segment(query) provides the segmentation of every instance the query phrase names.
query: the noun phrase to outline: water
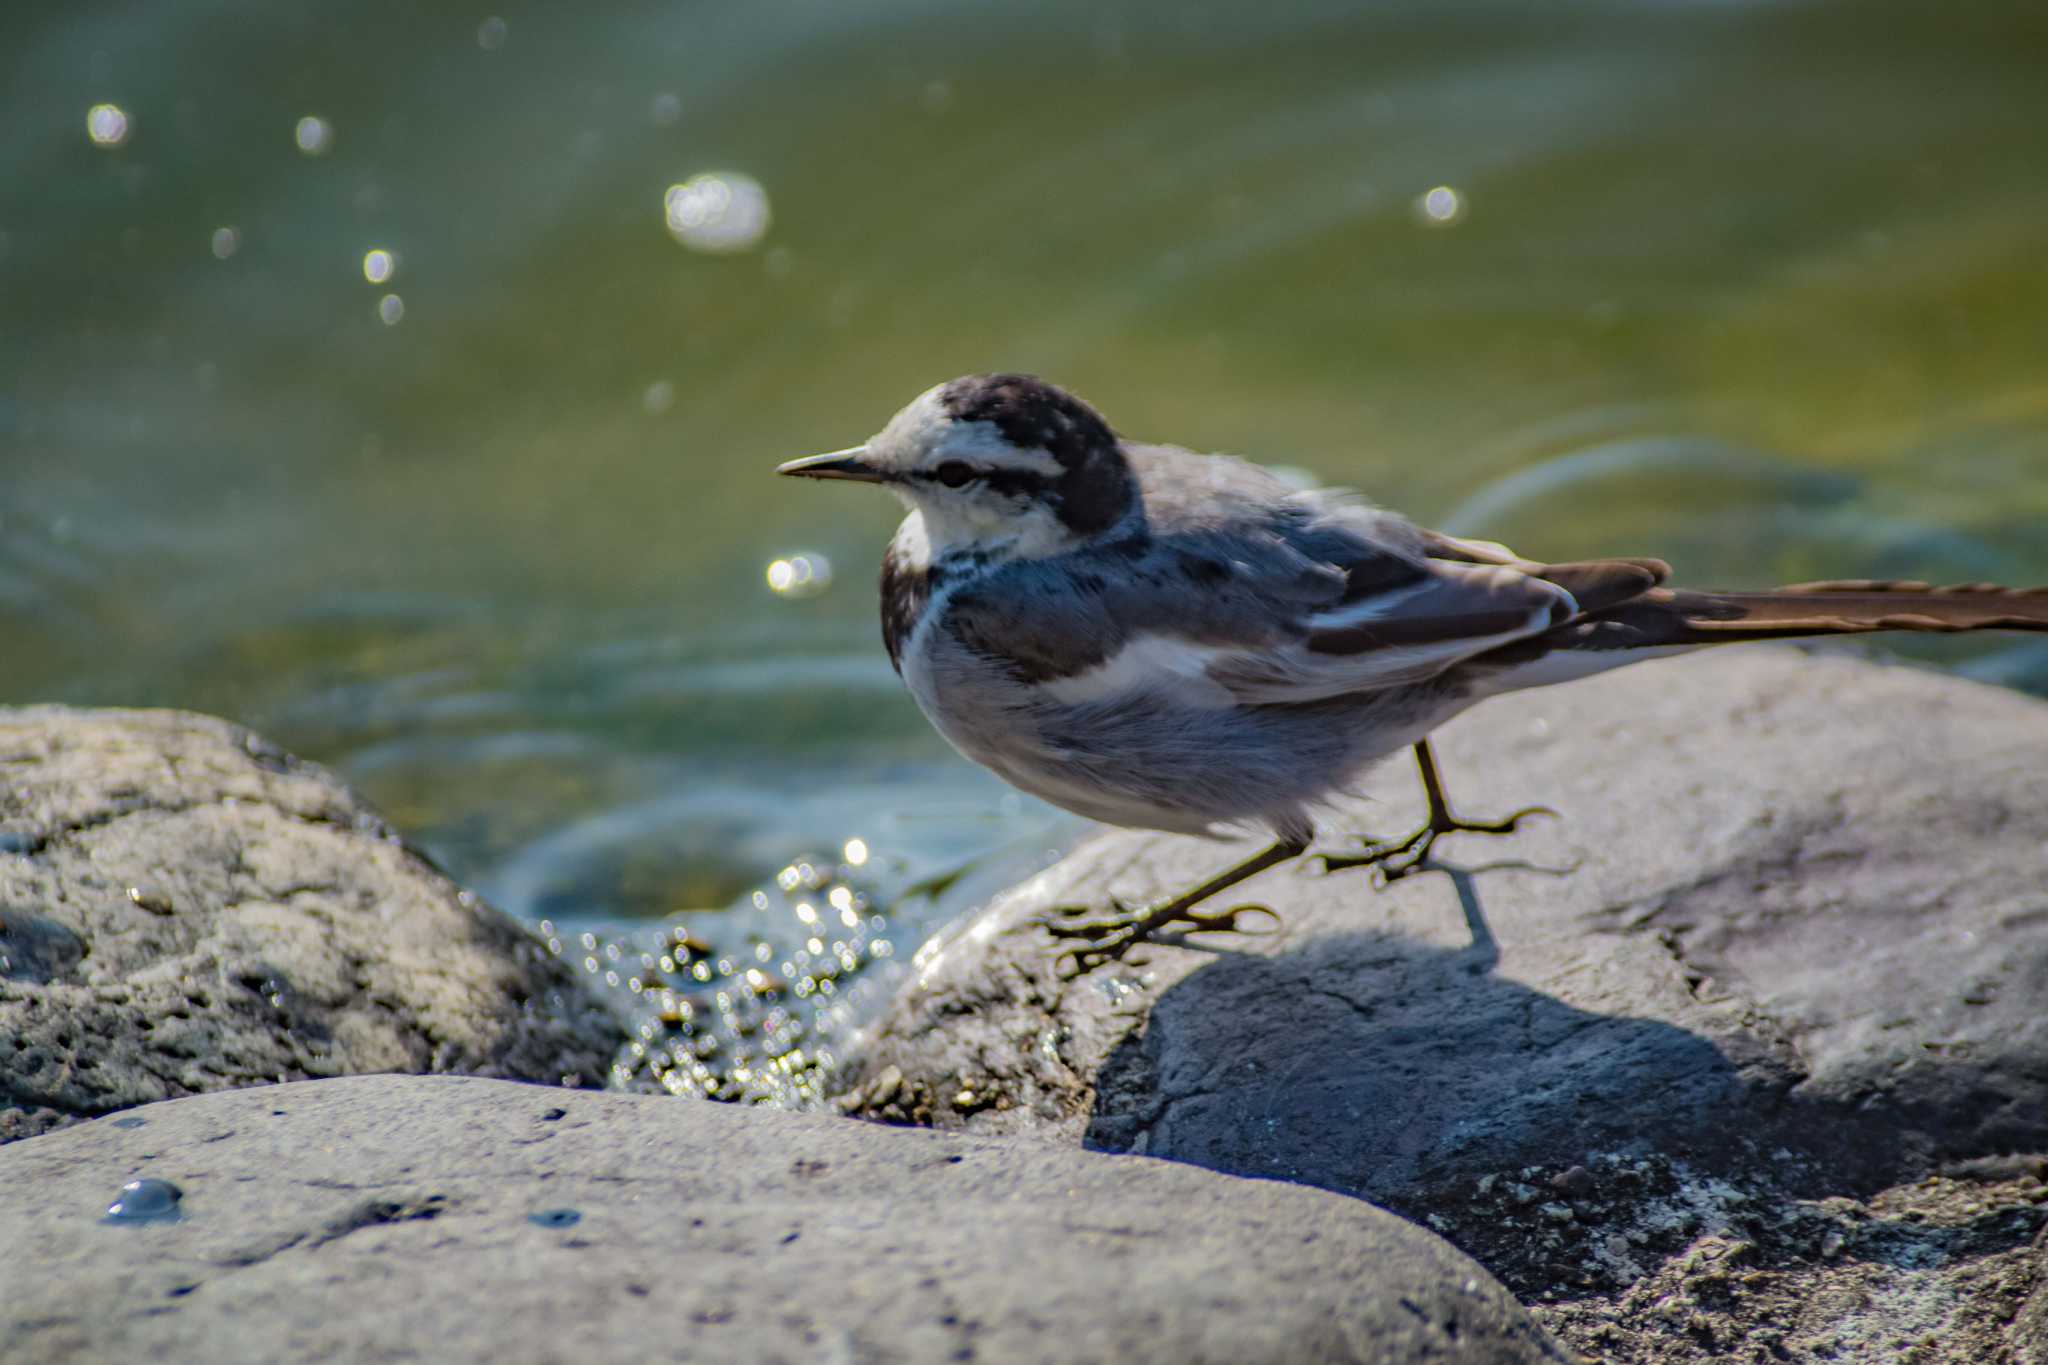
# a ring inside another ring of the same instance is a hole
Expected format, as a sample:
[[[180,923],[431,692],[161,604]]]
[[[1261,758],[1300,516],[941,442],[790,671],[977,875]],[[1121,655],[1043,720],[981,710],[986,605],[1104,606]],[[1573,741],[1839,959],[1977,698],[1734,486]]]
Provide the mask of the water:
[[[580,1211],[568,1208],[563,1208],[536,1212],[528,1215],[528,1221],[543,1228],[556,1229],[571,1227],[580,1222],[582,1215]]]
[[[344,773],[462,880],[558,934],[612,933],[679,913],[723,951],[781,868],[865,840],[864,894],[895,908],[902,887],[959,866],[1032,867],[1079,828],[953,758],[902,694],[877,644],[871,570],[896,513],[870,490],[793,487],[767,473],[781,458],[856,442],[923,386],[976,368],[1032,368],[1078,388],[1129,433],[1257,454],[1538,556],[1660,553],[1692,582],[1736,586],[1835,575],[2048,581],[2048,279],[2038,256],[2048,203],[2039,5],[1604,3],[1540,12],[1506,4],[850,6],[818,3],[635,10],[278,5],[227,18],[205,7],[8,7],[0,213],[0,699],[187,706],[231,716]],[[2008,640],[1911,647],[1994,680],[2048,692],[2048,649]],[[901,946],[1002,878],[995,872],[902,908]]]

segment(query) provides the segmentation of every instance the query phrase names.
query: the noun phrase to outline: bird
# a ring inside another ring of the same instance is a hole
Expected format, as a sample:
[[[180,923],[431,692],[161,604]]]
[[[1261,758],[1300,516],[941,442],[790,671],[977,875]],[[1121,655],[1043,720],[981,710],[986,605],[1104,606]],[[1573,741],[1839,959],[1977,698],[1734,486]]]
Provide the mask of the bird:
[[[1069,976],[1115,961],[1143,941],[1236,930],[1263,905],[1206,911],[1205,903],[1255,874],[1308,853],[1319,824],[1382,758],[1412,750],[1427,800],[1427,820],[1404,839],[1365,842],[1359,854],[1320,854],[1325,872],[1370,867],[1383,883],[1429,868],[1437,840],[1457,832],[1504,834],[1549,809],[1535,805],[1489,821],[1454,814],[1427,736],[1439,725],[1489,697],[1584,677],[1637,661],[1724,643],[1884,631],[2048,630],[2048,589],[1871,580],[1816,581],[1755,592],[1667,587],[1671,566],[1649,556],[1540,563],[1496,543],[1434,532],[1349,492],[1302,488],[1247,460],[1124,439],[1082,398],[1032,375],[994,372],[957,378],[922,392],[864,444],[779,464],[781,476],[874,483],[899,497],[908,512],[883,556],[879,583],[882,638],[892,664],[923,714],[956,750],[1028,794],[1107,825],[1216,837],[1263,829],[1272,841],[1259,852],[1154,905],[1064,906],[1044,917]]]

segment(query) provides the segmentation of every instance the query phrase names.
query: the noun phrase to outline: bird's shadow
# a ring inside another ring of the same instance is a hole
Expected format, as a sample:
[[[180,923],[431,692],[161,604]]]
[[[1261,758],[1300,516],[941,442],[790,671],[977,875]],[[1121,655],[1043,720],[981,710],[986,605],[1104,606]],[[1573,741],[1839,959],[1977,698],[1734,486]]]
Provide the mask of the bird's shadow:
[[[1455,886],[1471,942],[1452,950],[1389,933],[1364,931],[1319,935],[1272,954],[1222,952],[1160,993],[1143,1027],[1113,1049],[1098,1075],[1089,1145],[1180,1160],[1222,1171],[1316,1184],[1409,1211],[1427,1207],[1430,1193],[1501,1171],[1577,1165],[1597,1154],[1656,1153],[1710,1174],[1756,1165],[1759,1151],[1788,1141],[1829,1169],[1825,1187],[1869,1187],[1894,1174],[1906,1154],[1872,1137],[1882,1118],[1799,1104],[1790,1095],[1799,1078],[1780,1067],[1737,1059],[1706,1037],[1664,1020],[1588,1011],[1497,973],[1502,951],[1487,922],[1476,869],[1439,865]]]

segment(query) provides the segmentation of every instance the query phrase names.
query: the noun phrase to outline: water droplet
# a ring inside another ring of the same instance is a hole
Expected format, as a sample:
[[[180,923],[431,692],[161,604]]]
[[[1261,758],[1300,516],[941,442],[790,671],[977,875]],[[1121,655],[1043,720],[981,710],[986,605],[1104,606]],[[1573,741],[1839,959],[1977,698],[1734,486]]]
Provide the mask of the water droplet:
[[[669,187],[664,196],[665,219],[669,231],[681,244],[696,250],[713,253],[747,250],[759,242],[770,225],[769,201],[764,188],[753,178],[736,172],[706,172]]]
[[[330,149],[333,138],[332,126],[325,120],[317,116],[309,115],[299,119],[295,127],[294,140],[300,151],[307,156],[322,156]]]
[[[131,130],[130,121],[124,110],[111,103],[94,104],[88,111],[87,128],[90,139],[97,147],[116,147],[126,142]]]
[[[128,1182],[121,1187],[119,1198],[109,1206],[102,1221],[112,1223],[138,1223],[178,1221],[181,1217],[180,1206],[183,1191],[168,1181],[144,1178]]]
[[[564,1228],[573,1226],[580,1222],[582,1216],[579,1210],[565,1208],[541,1211],[528,1215],[528,1221],[538,1226],[549,1228]]]

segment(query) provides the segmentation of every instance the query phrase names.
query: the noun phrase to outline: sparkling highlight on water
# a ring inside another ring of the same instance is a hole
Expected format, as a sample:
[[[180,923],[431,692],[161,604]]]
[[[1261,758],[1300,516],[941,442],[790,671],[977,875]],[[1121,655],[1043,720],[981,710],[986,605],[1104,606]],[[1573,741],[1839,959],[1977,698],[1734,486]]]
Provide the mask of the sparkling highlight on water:
[[[815,553],[801,553],[774,560],[767,566],[765,577],[768,585],[777,595],[792,599],[813,597],[827,590],[832,584],[832,567],[824,555]]]
[[[669,187],[664,196],[665,223],[671,235],[688,248],[707,253],[743,252],[757,244],[769,228],[771,218],[767,194],[758,181],[738,172],[706,172]]]

